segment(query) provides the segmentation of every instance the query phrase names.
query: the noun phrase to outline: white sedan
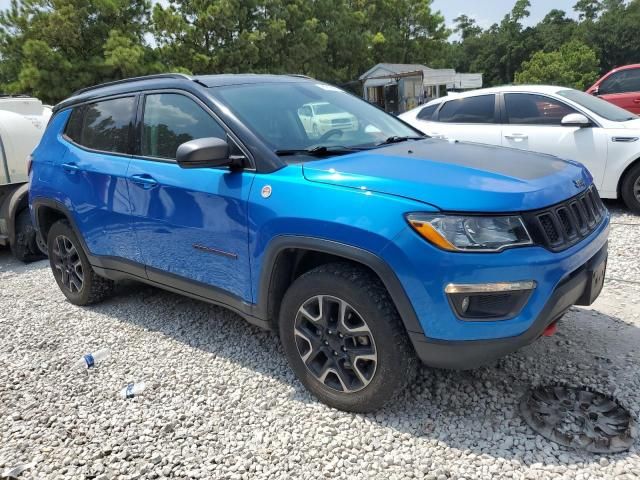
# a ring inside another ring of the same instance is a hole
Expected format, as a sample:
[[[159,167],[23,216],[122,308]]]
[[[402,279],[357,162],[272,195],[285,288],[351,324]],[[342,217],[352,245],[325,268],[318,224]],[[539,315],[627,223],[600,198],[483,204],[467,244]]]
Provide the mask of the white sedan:
[[[400,115],[402,119],[430,136],[497,145],[545,153],[581,162],[589,169],[602,198],[622,198],[629,208],[640,214],[640,117],[596,97],[577,90],[553,86],[506,86],[450,95],[427,103]]]

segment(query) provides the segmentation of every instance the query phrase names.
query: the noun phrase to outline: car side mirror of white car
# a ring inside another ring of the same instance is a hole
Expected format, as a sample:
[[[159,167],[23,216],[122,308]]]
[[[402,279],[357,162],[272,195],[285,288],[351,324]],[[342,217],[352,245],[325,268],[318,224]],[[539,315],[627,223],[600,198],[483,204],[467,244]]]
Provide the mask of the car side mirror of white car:
[[[591,122],[585,115],[578,113],[569,114],[562,118],[561,122],[562,126],[574,127],[578,127],[583,128],[591,126]]]

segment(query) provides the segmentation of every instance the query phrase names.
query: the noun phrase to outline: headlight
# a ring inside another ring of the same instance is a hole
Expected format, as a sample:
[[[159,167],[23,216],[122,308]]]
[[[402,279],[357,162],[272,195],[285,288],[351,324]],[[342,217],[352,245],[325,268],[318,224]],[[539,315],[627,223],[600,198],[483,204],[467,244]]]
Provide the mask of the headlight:
[[[531,245],[532,241],[520,216],[468,216],[433,214],[410,214],[406,216],[410,225],[423,237],[433,244],[445,250],[454,251],[485,252],[497,252],[509,247]]]

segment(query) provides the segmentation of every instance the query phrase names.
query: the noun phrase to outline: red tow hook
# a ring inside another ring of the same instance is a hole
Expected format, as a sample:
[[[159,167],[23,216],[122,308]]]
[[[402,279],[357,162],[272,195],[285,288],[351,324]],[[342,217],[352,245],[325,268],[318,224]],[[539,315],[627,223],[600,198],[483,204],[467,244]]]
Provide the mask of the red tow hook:
[[[550,337],[554,335],[557,331],[557,321],[553,322],[553,323],[546,327],[547,328],[543,331],[542,336],[546,337]]]

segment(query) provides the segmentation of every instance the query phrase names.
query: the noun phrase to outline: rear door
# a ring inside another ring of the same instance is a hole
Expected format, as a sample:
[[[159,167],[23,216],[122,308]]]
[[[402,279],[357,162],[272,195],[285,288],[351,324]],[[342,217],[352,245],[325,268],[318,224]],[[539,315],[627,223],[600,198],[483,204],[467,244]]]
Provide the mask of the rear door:
[[[133,238],[126,176],[132,150],[133,130],[137,99],[135,95],[107,99],[74,107],[65,128],[63,138],[68,148],[61,161],[55,164],[55,183],[65,204],[71,211],[89,250],[94,255],[118,257],[138,262],[140,258],[136,243]]]
[[[170,277],[175,288],[192,290],[194,286],[183,283],[185,279],[197,282],[207,287],[214,287],[248,301],[252,300],[248,248],[247,201],[254,174],[253,170],[231,171],[227,168],[205,168],[183,169],[176,163],[176,152],[179,145],[190,140],[208,137],[220,137],[233,143],[225,128],[198,99],[184,92],[164,91],[145,94],[141,99],[138,133],[140,140],[137,154],[131,162],[128,173],[131,207],[135,220],[135,231],[149,279],[166,284]]]
[[[598,189],[603,181],[608,151],[606,131],[595,124],[585,128],[566,126],[561,125],[562,117],[572,113],[581,113],[558,99],[545,95],[526,93],[504,93],[505,124],[502,129],[503,135],[503,146],[536,152],[551,154],[564,159],[576,160],[584,164],[591,173]]]
[[[636,68],[618,71],[613,73],[602,81],[598,88],[598,94],[601,98],[621,107],[636,114],[640,114],[640,68]]]
[[[492,145],[501,145],[501,127],[499,123],[496,95],[492,94],[486,94],[449,100],[443,103],[442,107],[437,110],[427,128],[422,129],[431,136]]]

